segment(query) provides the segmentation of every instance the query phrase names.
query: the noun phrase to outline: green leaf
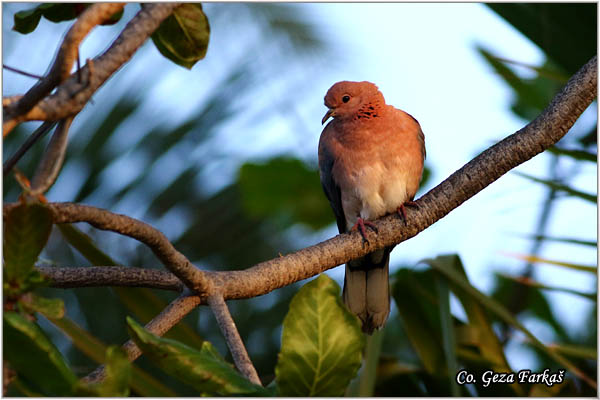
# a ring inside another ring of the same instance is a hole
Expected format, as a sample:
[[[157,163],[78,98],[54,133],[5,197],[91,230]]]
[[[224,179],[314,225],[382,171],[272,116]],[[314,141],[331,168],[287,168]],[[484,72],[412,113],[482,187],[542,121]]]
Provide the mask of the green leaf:
[[[44,17],[48,20],[55,23],[72,20],[76,18],[87,6],[81,4],[73,3],[44,3],[37,7],[41,12]]]
[[[127,320],[132,338],[148,358],[165,372],[200,391],[202,395],[215,396],[242,395],[269,396],[269,392],[262,387],[254,384],[242,376],[229,364],[224,361],[221,357],[216,355],[216,351],[209,342],[204,343],[200,351],[173,340],[161,338],[149,332],[128,316]]]
[[[32,204],[21,204],[10,210],[5,218],[3,254],[4,258],[4,287],[11,292],[18,292],[27,289],[28,284],[39,283],[43,281],[40,274],[32,273],[34,264],[46,244],[52,230],[52,212],[42,204],[36,203]]]
[[[82,382],[78,382],[77,388],[77,396],[121,397],[127,397],[129,394],[129,382],[131,378],[131,365],[123,350],[116,346],[109,346],[106,351],[105,363],[106,365],[105,371],[106,375],[103,381],[91,384]]]
[[[392,293],[405,331],[414,349],[417,353],[426,371],[432,375],[442,375],[444,371],[444,363],[441,330],[441,320],[439,316],[438,300],[435,296],[436,291],[433,282],[433,275],[431,271],[416,271],[404,268],[397,271],[394,275],[394,282],[392,288]]]
[[[597,195],[589,194],[572,188],[568,186],[551,180],[538,178],[532,176],[527,174],[516,171],[513,172],[520,176],[535,182],[541,183],[555,190],[565,192],[570,195],[592,202],[595,204],[597,203]]]
[[[3,319],[3,345],[4,357],[17,372],[17,373],[36,385],[45,396],[72,396],[72,390],[77,378],[67,365],[60,352],[37,325],[18,313],[12,312],[4,312]]]
[[[38,312],[49,318],[62,318],[65,313],[65,307],[62,299],[51,299],[39,296],[33,293],[31,293],[28,297],[19,299],[19,303],[24,309],[30,313]]]
[[[303,286],[293,298],[290,304],[290,309],[283,322],[282,344],[275,370],[277,384],[280,396],[341,396],[351,380],[356,374],[361,364],[361,354],[365,344],[365,338],[361,331],[358,318],[349,312],[340,299],[339,286],[325,274],[321,275]]]
[[[300,222],[305,224],[315,230],[319,230],[334,222],[334,217],[321,187],[317,170],[308,168],[301,160],[289,158],[276,157],[263,164],[246,163],[241,167],[239,172],[238,183],[241,190],[242,202],[244,209],[250,216],[262,219],[266,218],[279,219],[284,227]]]
[[[576,160],[581,161],[587,161],[597,163],[598,159],[597,153],[579,149],[565,149],[561,147],[555,146],[551,146],[546,150],[554,154],[567,156]]]
[[[468,281],[453,270],[437,263],[429,263],[435,270],[441,273],[472,297],[479,302],[489,311],[493,313],[502,320],[520,330],[531,341],[533,345],[558,363],[564,366],[588,384],[590,387],[595,388],[596,384],[590,377],[569,360],[547,346],[546,346],[539,340],[523,325],[502,305],[470,285]]]
[[[533,264],[540,263],[553,265],[575,270],[580,271],[588,272],[597,275],[597,267],[558,261],[554,260],[547,259],[532,255],[524,255],[507,253],[503,253],[504,255],[526,261]]]
[[[536,281],[530,278],[521,276],[512,276],[507,274],[500,273],[497,274],[507,279],[512,280],[521,284],[540,289],[544,290],[559,291],[567,293],[586,298],[593,301],[597,301],[597,295],[594,293],[585,293],[577,291],[572,289],[546,285]]]
[[[13,19],[14,23],[12,29],[22,34],[27,34],[33,32],[39,23],[42,15],[38,8],[26,10],[15,13]]]
[[[456,343],[450,308],[450,292],[446,280],[442,277],[438,276],[436,280],[436,286],[438,294],[442,330],[444,333],[442,336],[443,347],[447,365],[447,371],[458,371],[456,356]],[[460,390],[453,373],[449,373],[448,376],[452,396],[456,397],[460,396]]]
[[[14,25],[12,29],[20,33],[25,34],[33,32],[38,25],[42,16],[46,19],[52,22],[57,23],[75,19],[91,4],[81,3],[43,3],[36,8],[15,13],[14,18]],[[123,14],[122,8],[101,25],[110,25],[119,21]]]
[[[158,29],[153,33],[152,38],[155,45],[162,55],[179,65],[191,69],[196,62],[204,58],[206,54],[208,46],[210,33],[210,28],[207,17],[202,10],[201,4],[197,3],[186,3],[176,8],[170,16],[162,22]]]
[[[571,344],[550,344],[549,347],[568,357],[585,359],[592,360],[597,360],[597,348],[577,345]]]
[[[534,240],[551,241],[560,242],[570,244],[575,244],[587,246],[592,247],[597,247],[598,244],[597,241],[591,240],[585,240],[573,238],[559,237],[555,237],[543,235],[522,235],[517,233],[513,233],[513,235],[527,237]]]
[[[79,326],[67,317],[57,319],[43,313],[50,321],[54,325],[70,338],[74,346],[84,354],[97,363],[102,364],[106,363],[105,355],[106,357],[107,346],[101,341]],[[137,395],[147,397],[173,397],[177,394],[148,373],[136,366],[132,365],[131,377],[130,384],[132,389]]]
[[[500,3],[487,3],[486,5],[506,20],[538,46],[554,61],[566,70],[569,74],[573,74],[591,58],[596,53],[597,45],[597,8],[595,4],[559,3],[548,4],[536,3],[520,3],[516,4]]]
[[[467,315],[469,324],[456,328],[456,333],[461,335],[463,341],[467,335],[472,342],[471,344],[477,347],[483,359],[489,364],[485,367],[492,369],[497,372],[509,372],[511,369],[506,359],[503,348],[492,326],[491,321],[485,308],[478,301],[463,290],[460,286],[449,280],[448,282],[450,289],[460,301]],[[463,279],[468,282],[468,278],[461,260],[459,256],[455,254],[438,256],[434,259],[425,260],[429,265],[434,264],[439,268],[445,268],[453,271]],[[509,386],[519,397],[524,395],[522,387],[516,383]],[[488,388],[477,386],[480,395],[484,395]]]

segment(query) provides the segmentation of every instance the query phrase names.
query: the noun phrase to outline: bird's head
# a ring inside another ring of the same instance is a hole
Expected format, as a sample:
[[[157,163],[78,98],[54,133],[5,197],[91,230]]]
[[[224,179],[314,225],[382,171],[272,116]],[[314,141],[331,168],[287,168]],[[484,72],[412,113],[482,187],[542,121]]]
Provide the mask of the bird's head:
[[[372,111],[376,111],[385,105],[385,100],[375,84],[365,81],[360,82],[342,81],[333,85],[328,91],[324,99],[324,103],[328,110],[322,120],[323,124],[331,117],[341,120],[349,120],[364,117],[368,119],[372,116]]]

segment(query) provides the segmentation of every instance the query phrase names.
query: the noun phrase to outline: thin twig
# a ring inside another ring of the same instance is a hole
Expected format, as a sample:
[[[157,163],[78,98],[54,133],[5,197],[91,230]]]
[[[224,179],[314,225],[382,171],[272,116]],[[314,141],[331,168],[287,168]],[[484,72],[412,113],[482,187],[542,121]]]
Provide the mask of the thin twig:
[[[73,74],[60,85],[53,94],[41,101],[32,105],[25,113],[15,107],[24,101],[23,100],[5,109],[5,118],[3,124],[4,136],[19,123],[28,120],[59,120],[76,114],[81,111],[99,87],[115,72],[132,57],[135,52],[173,11],[181,3],[152,3],[143,7],[127,25],[119,36],[103,54],[93,59],[95,69],[94,80],[90,82],[79,82],[77,72]],[[88,75],[89,64],[81,69],[82,76]]]
[[[98,3],[87,8],[77,19],[67,33],[60,47],[57,55],[47,75],[39,81],[17,102],[5,108],[4,113],[4,135],[8,134],[7,128],[12,125],[12,121],[29,112],[36,104],[53,90],[58,85],[68,77],[79,52],[79,45],[93,28],[108,19],[114,14],[123,8],[124,3]]]
[[[226,340],[236,366],[241,373],[252,382],[258,385],[262,384],[248,354],[227,306],[222,295],[218,292],[209,296],[207,300],[209,305]]]
[[[198,306],[201,302],[199,297],[188,293],[184,293],[172,302],[158,315],[145,325],[145,329],[158,336],[163,336],[166,332],[183,319],[186,315]],[[141,351],[133,341],[129,340],[121,347],[127,355],[129,360],[133,361],[141,355]],[[102,381],[105,376],[105,371],[104,366],[100,366],[82,380],[90,383]]]
[[[46,121],[35,130],[28,138],[19,149],[15,152],[13,156],[6,161],[3,166],[3,176],[7,176],[7,175],[27,151],[31,148],[34,143],[42,137],[58,123],[51,121]]]
[[[69,129],[74,117],[68,117],[60,121],[51,139],[48,144],[45,152],[32,179],[30,195],[35,196],[45,193],[54,183],[59,173],[63,163],[66,152],[68,140],[68,135]]]
[[[32,74],[13,67],[11,67],[5,64],[3,64],[3,68],[8,70],[19,74],[25,76],[38,79],[43,79],[43,77],[39,75]]]
[[[37,266],[38,271],[51,280],[50,287],[63,288],[97,287],[102,286],[137,287],[144,287],[182,292],[184,288],[183,283],[174,275],[170,272],[156,269],[151,269],[131,267],[111,266],[77,267],[59,267]]]

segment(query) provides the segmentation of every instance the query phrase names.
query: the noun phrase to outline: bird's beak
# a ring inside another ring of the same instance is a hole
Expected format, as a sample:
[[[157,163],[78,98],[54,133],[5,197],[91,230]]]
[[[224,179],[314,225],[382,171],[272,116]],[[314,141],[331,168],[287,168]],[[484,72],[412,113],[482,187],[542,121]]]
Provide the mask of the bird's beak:
[[[335,115],[335,110],[333,109],[328,109],[328,110],[324,116],[322,120],[322,124],[324,124],[330,117],[334,117]]]

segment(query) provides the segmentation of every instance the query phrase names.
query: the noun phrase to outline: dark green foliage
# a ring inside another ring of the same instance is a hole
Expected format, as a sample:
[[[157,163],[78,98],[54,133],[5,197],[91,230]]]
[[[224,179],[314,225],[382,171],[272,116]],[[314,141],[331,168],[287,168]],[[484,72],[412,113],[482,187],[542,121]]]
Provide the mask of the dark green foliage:
[[[597,50],[597,33],[596,29],[597,15],[597,6],[592,3],[554,3],[550,4],[536,3],[520,3],[516,4],[500,3],[490,3],[486,5],[496,12],[537,45],[546,53],[551,60],[563,67],[569,76],[573,74],[595,55]]]
[[[23,34],[27,34],[33,32],[37,27],[42,16],[48,20],[55,23],[71,20],[76,18],[90,5],[85,3],[43,3],[34,9],[26,10],[15,13],[14,20],[13,30]],[[122,10],[113,15],[109,20],[103,23],[103,25],[109,25],[118,22],[123,14]]]
[[[185,3],[179,7],[166,19],[162,23],[158,29],[153,33],[152,38],[155,45],[162,55],[179,65],[191,69],[195,63],[203,58],[207,53],[210,31],[209,23],[207,18],[202,10],[202,5],[198,3]]]

